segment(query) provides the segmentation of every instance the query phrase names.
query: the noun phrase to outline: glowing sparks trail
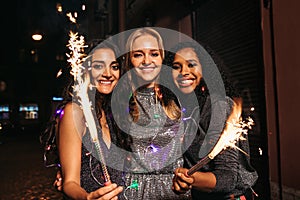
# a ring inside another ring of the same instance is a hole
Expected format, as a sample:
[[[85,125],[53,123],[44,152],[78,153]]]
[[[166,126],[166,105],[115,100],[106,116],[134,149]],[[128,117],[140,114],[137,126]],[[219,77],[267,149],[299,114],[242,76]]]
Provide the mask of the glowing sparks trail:
[[[73,33],[71,30],[69,36],[70,37],[69,42],[67,46],[70,50],[71,52],[70,54],[66,54],[69,59],[68,60],[68,61],[71,65],[71,70],[70,72],[72,76],[73,76],[75,81],[82,82],[83,82],[82,77],[82,73],[84,69],[83,65],[82,67],[82,63],[84,60],[86,55],[83,53],[85,46],[86,48],[84,38],[83,36],[78,37],[78,33]]]
[[[92,111],[92,104],[89,99],[88,92],[90,85],[90,79],[87,73],[83,76],[85,69],[82,64],[85,59],[84,48],[88,46],[85,45],[84,37],[82,36],[78,37],[78,33],[74,33],[71,31],[69,35],[70,37],[69,42],[67,46],[70,50],[70,54],[67,53],[68,61],[71,65],[71,69],[70,73],[73,75],[75,84],[74,83],[73,89],[77,97],[83,111],[86,122],[86,126],[87,126],[90,132],[93,144],[95,145],[97,155],[102,167],[103,172],[103,176],[106,183],[110,183],[110,177],[108,172],[100,143],[98,137],[98,132],[96,126],[95,120],[96,118]]]
[[[56,78],[57,78],[62,75],[62,69],[60,69],[57,73]]]
[[[71,15],[73,14],[70,13],[65,14],[67,15],[68,18],[69,16],[69,20],[75,24],[76,24],[76,18]]]
[[[251,129],[254,124],[254,122],[250,117],[246,120],[248,121],[243,121],[241,117],[242,105],[241,100],[237,100],[234,104],[232,112],[228,118],[226,122],[226,126],[220,137],[218,141],[210,153],[202,159],[195,165],[191,168],[189,170],[187,174],[191,175],[200,169],[206,164],[212,160],[213,159],[222,151],[229,147],[238,149],[240,151],[247,155],[249,155],[241,149],[236,146],[236,142],[240,140],[246,140],[244,136],[244,135],[248,134],[248,129]]]

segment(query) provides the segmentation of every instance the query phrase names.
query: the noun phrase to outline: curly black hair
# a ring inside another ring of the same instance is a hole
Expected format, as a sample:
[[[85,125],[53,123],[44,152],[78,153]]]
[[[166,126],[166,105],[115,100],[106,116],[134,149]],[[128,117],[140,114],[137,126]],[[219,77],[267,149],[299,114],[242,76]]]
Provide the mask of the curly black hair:
[[[210,66],[206,66],[201,63],[201,56],[203,57],[204,53],[202,52],[206,51],[204,52],[209,55],[215,64],[217,68],[220,73],[222,80],[224,84],[226,95],[232,98],[240,97],[240,95],[231,78],[229,71],[227,67],[219,55],[214,51],[207,45],[202,43],[201,44],[194,42],[181,42],[174,46],[171,50],[167,52],[166,58],[164,64],[170,67],[171,69],[176,52],[177,52],[182,49],[187,48],[193,48],[198,57],[202,66],[202,68],[208,67]],[[194,91],[197,96],[207,96],[209,93],[205,80],[205,78],[202,78],[199,85],[196,87],[195,91]],[[166,83],[167,82],[171,88],[170,83],[173,85],[174,81],[169,80],[173,78],[166,74],[167,79]],[[166,72],[169,73],[171,72]]]

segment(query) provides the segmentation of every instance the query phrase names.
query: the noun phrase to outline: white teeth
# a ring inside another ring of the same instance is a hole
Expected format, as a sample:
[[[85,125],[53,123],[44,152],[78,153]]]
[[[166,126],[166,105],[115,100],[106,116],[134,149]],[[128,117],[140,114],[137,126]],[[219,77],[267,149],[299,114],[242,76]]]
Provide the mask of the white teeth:
[[[152,68],[142,68],[143,71],[152,71],[154,69]]]
[[[98,81],[102,84],[111,84],[113,82],[111,81],[100,81],[102,80]]]
[[[180,81],[182,84],[189,84],[193,82],[192,80],[184,80]]]

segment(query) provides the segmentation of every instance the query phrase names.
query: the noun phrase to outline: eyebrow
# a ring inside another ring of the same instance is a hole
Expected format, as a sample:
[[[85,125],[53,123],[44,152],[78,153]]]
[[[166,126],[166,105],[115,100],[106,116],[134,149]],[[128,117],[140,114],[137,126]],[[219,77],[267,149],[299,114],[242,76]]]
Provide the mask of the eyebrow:
[[[95,60],[91,62],[94,63],[100,63],[105,64],[104,61],[100,60]]]
[[[180,64],[180,62],[172,62],[172,64]]]
[[[191,59],[187,60],[183,59],[186,61],[190,63],[191,62],[199,62],[195,59]],[[173,62],[173,64],[179,64],[181,62]]]
[[[142,54],[143,50],[139,49],[137,50],[132,50],[132,53],[139,52],[141,52]],[[160,49],[148,49],[151,51],[160,51]],[[147,47],[146,49],[148,50]]]
[[[101,60],[96,60],[92,61],[92,65],[94,63],[100,63],[105,65],[105,62]],[[117,60],[113,61],[109,64],[109,66],[115,64],[120,64],[116,61]]]
[[[112,61],[110,65],[114,64],[118,64],[120,63],[116,61]]]
[[[189,59],[191,60],[186,60],[189,62],[199,62],[195,59]]]

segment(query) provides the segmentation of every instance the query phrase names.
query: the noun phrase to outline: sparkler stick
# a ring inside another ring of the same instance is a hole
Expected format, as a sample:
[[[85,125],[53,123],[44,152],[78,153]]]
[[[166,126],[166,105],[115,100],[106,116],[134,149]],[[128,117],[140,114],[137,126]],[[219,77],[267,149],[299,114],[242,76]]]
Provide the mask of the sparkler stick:
[[[82,64],[85,59],[85,55],[82,50],[86,47],[83,36],[78,37],[78,33],[74,33],[70,30],[70,37],[68,45],[67,45],[71,52],[71,53],[66,55],[69,57],[68,61],[71,65],[71,69],[70,73],[73,75],[76,85],[74,85],[73,89],[77,96],[78,100],[81,105],[86,122],[86,126],[88,127],[92,140],[93,144],[95,145],[96,151],[97,156],[101,164],[104,179],[106,184],[110,184],[110,177],[107,169],[106,164],[100,143],[98,137],[98,133],[95,122],[95,116],[92,111],[91,102],[89,99],[88,92],[90,85],[90,80],[88,74],[83,77],[84,68]]]
[[[188,170],[187,175],[191,175],[200,169],[206,164],[210,162],[213,159],[221,152],[228,148],[229,147],[235,148],[247,155],[248,155],[246,152],[239,148],[235,145],[237,141],[242,140],[246,140],[244,136],[248,133],[248,129],[251,129],[254,124],[254,121],[249,117],[247,120],[247,122],[242,120],[241,116],[242,106],[241,100],[239,99],[234,102],[233,110],[232,111],[226,122],[226,126],[214,148],[211,150],[209,154],[202,159],[196,164]]]

